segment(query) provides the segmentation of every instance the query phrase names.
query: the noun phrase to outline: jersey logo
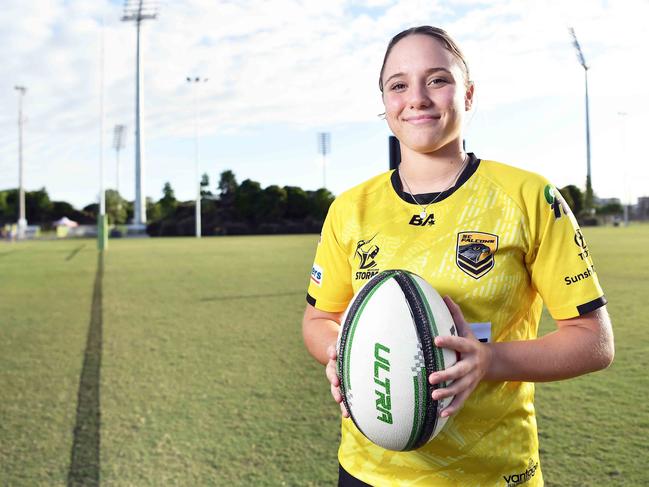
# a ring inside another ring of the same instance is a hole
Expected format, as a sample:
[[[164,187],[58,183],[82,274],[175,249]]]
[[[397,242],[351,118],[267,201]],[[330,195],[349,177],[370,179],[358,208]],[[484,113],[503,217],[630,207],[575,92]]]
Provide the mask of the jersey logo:
[[[460,232],[458,235],[456,251],[456,263],[461,270],[475,279],[479,279],[491,270],[495,264],[494,255],[498,247],[498,236],[481,232]]]
[[[379,247],[376,245],[370,245],[372,241],[376,236],[376,235],[369,240],[358,240],[355,255],[359,257],[360,261],[359,269],[362,270],[370,269],[376,267],[377,265],[376,261],[374,260],[379,251]]]
[[[371,278],[380,272],[378,265],[375,259],[379,252],[379,248],[376,244],[372,244],[372,242],[376,236],[376,233],[370,240],[359,240],[356,247],[355,256],[359,258],[359,269],[354,276],[358,280],[366,280]]]
[[[414,214],[410,220],[408,225],[419,226],[433,226],[435,223],[434,214],[430,214],[424,219],[419,215],[418,214]]]
[[[320,287],[321,287],[322,282],[324,274],[324,272],[322,268],[316,264],[314,263],[311,272],[311,274],[310,278],[313,283]]]
[[[567,205],[560,192],[548,184],[544,189],[544,194],[546,202],[550,205],[553,211],[555,219],[561,218],[562,214],[568,214]]]

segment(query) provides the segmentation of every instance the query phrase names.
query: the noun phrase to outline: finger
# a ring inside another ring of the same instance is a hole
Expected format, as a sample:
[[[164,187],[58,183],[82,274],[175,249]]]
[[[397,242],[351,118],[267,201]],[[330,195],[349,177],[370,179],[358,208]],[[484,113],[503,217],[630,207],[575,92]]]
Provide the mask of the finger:
[[[436,389],[432,392],[431,396],[434,400],[438,400],[443,399],[449,397],[458,395],[467,390],[471,391],[473,388],[471,379],[465,376],[461,379],[452,383]]]
[[[455,396],[455,397],[448,406],[441,411],[440,416],[443,417],[448,417],[456,413],[460,410],[464,403],[467,397],[469,396],[470,392],[469,390],[465,390],[459,394]]]
[[[444,296],[443,299],[452,316],[454,322],[458,331],[459,335],[463,337],[473,336],[471,329],[463,315],[460,307],[448,296]]]
[[[326,376],[330,383],[334,386],[339,387],[340,383],[337,373],[336,362],[330,361],[327,365],[325,370]]]
[[[340,403],[341,412],[343,417],[348,418],[350,417],[349,413],[347,411],[343,402]]]
[[[331,384],[330,388],[332,396],[337,403],[342,403],[343,399],[342,395],[339,388]]]
[[[431,385],[438,384],[445,382],[458,380],[470,373],[473,367],[468,360],[461,360],[452,366],[444,370],[435,372],[429,375],[429,382]]]
[[[327,348],[327,356],[332,360],[336,360],[337,356],[336,347],[334,343]]]
[[[455,350],[462,353],[469,353],[475,351],[477,342],[476,337],[438,336],[434,338],[434,344],[439,348],[445,348]]]

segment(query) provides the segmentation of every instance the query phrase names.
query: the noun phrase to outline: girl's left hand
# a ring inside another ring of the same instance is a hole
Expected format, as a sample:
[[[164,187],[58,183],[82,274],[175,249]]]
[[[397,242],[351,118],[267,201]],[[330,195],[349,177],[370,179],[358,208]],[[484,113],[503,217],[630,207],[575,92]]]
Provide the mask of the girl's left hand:
[[[455,396],[451,403],[439,413],[443,417],[447,417],[459,411],[465,401],[477,386],[488,370],[493,357],[493,352],[489,346],[478,341],[464,317],[459,306],[449,297],[445,295],[444,300],[454,320],[459,336],[439,336],[435,338],[434,342],[437,347],[451,349],[459,353],[460,359],[452,366],[442,371],[432,373],[429,377],[429,384],[436,384],[450,380],[454,381],[448,387],[437,389],[432,393],[432,399],[437,400],[451,396]]]

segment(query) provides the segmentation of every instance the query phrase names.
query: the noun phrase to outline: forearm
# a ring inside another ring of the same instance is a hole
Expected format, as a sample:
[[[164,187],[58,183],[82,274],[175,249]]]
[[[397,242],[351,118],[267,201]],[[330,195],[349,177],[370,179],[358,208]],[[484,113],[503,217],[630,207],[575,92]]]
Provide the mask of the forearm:
[[[305,318],[303,322],[303,338],[308,351],[317,361],[324,365],[330,360],[327,352],[328,347],[336,343],[339,329],[339,324],[334,320],[323,318]]]
[[[612,336],[603,335],[591,329],[579,326],[565,326],[538,339],[533,340],[493,343],[489,345],[492,352],[492,360],[483,380],[492,381],[517,381],[542,382],[566,379],[605,368],[611,363],[613,356]]]

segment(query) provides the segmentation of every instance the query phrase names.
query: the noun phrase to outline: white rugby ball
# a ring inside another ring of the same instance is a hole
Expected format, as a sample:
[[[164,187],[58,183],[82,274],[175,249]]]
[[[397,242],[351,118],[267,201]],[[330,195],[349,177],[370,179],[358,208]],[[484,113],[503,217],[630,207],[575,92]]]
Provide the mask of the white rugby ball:
[[[456,351],[435,347],[433,340],[435,336],[457,335],[451,314],[437,291],[421,277],[406,270],[387,270],[378,274],[365,284],[353,298],[343,316],[338,341],[338,372],[344,404],[357,428],[372,442],[386,449],[400,451],[417,449],[435,437],[443,428],[448,418],[439,417],[440,411],[452,401],[452,397],[437,401],[430,397],[434,389],[446,387],[446,383],[430,385],[427,378],[431,373],[447,368],[456,362]]]

